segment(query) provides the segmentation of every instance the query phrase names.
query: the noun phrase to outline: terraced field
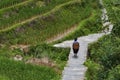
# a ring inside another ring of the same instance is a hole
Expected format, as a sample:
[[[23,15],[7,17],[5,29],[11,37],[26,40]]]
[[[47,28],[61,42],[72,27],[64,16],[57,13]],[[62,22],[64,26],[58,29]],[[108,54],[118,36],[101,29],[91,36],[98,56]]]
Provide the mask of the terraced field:
[[[29,0],[18,0],[20,1],[16,0],[10,0],[12,1],[8,0],[1,0],[0,3],[0,9],[7,8],[12,6],[23,2],[24,2]]]
[[[72,27],[77,24],[84,19],[88,18],[90,16],[95,14],[97,10],[95,11],[93,11],[92,7],[96,7],[96,4],[95,6],[90,4],[90,2],[88,2],[90,5],[84,2],[79,1],[81,0],[68,1],[68,2],[64,0],[64,1],[56,1],[56,4],[53,5],[53,3],[51,2],[52,5],[45,6],[41,7],[39,8],[41,9],[34,7],[37,9],[32,9],[31,10],[26,9],[31,7],[25,6],[28,8],[22,8],[25,10],[20,9],[22,13],[19,14],[19,13],[15,15],[10,17],[10,15],[6,20],[4,17],[3,20],[4,21],[0,24],[5,26],[1,27],[0,34],[1,40],[0,40],[2,43],[7,42],[14,44],[37,44],[41,42],[43,42],[55,35],[63,32],[71,27]],[[27,18],[25,15],[29,16],[29,12],[31,17],[27,19]],[[41,12],[41,14],[39,14],[39,9]],[[2,12],[1,13],[2,17],[3,17]],[[11,18],[12,18],[13,16],[13,19],[8,19]],[[33,12],[37,12],[37,16],[36,13]],[[35,15],[35,16],[31,16],[31,15]],[[20,16],[20,18],[18,17],[17,16]],[[7,21],[8,25],[6,24]],[[33,4],[37,2],[32,3]],[[16,6],[15,9],[16,11]],[[20,19],[23,18],[25,19]],[[24,7],[25,5],[24,6],[21,7]],[[9,11],[8,9],[7,11]],[[27,10],[27,14],[26,13]],[[83,4],[85,5],[82,5]],[[56,5],[58,6],[55,6]],[[10,10],[11,12],[11,9]],[[13,14],[13,11],[12,12]],[[46,11],[48,12],[45,12]],[[5,19],[5,22],[4,20]],[[14,22],[11,22],[12,21]],[[12,23],[9,23],[10,22]],[[12,36],[13,35],[15,36]]]
[[[76,37],[87,35],[93,33],[99,32],[102,28],[102,24],[100,19],[101,13],[98,1],[92,0],[52,0],[48,3],[46,4],[45,0],[0,0],[0,66],[0,79],[3,80],[60,80],[61,78],[61,73],[67,61],[69,52],[70,49],[66,49],[56,48],[52,47],[50,44],[45,44],[50,41],[51,42],[55,40],[58,42],[68,39],[72,39]],[[47,65],[44,61],[36,64],[26,64],[26,62],[31,60],[35,61],[36,60],[40,60],[41,62],[42,58],[51,63],[51,64],[47,63]],[[14,59],[16,55],[22,56],[22,60],[17,62],[18,61],[14,61]],[[59,37],[62,36],[62,38],[57,39],[55,39]],[[54,66],[50,65],[54,63]],[[43,77],[47,75],[50,75],[46,77]],[[69,31],[68,33],[65,31]],[[63,35],[63,33],[65,34],[67,35]]]

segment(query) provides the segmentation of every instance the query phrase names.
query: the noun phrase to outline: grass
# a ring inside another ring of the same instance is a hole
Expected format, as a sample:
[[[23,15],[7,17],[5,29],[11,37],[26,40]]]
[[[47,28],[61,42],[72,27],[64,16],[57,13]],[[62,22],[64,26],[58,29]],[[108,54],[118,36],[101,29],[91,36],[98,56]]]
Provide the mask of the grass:
[[[44,16],[47,16],[57,11],[58,10],[60,10],[58,9],[63,7],[63,6],[71,4],[75,2],[76,4],[76,2],[80,2],[80,0],[76,1],[78,0],[74,1],[70,1],[63,4],[57,6],[53,9],[52,10],[45,13],[41,15],[37,15],[31,18],[24,21],[20,22],[8,27],[9,28],[5,28],[1,30],[0,29],[0,34],[2,32],[6,32],[17,27],[19,27],[26,23],[30,22],[36,19],[40,18]],[[61,3],[59,0],[57,3],[56,1],[56,4]],[[47,8],[50,9],[48,8],[52,8],[48,6]],[[44,8],[43,10],[45,11]],[[54,2],[55,2],[55,1],[54,0]]]
[[[120,35],[119,30],[120,30],[119,27],[119,14],[120,10],[118,9],[120,6],[119,7],[119,2],[116,2],[119,0],[104,0],[105,8],[107,9],[110,21],[114,24],[114,27],[112,33],[109,35],[105,36],[98,41],[99,42],[94,43],[89,46],[89,54],[91,54],[87,57],[89,58],[85,64],[87,65],[88,69],[87,73],[86,74],[87,79],[85,80],[94,80],[92,79],[97,80],[119,80],[120,78],[120,64],[119,66],[120,62],[120,58],[119,60],[120,54],[120,38],[119,33]],[[115,4],[118,3],[117,5]]]
[[[28,0],[26,1],[15,4],[12,4],[11,6],[0,9],[0,12],[2,12],[6,10],[8,10],[12,8],[16,7],[27,4],[28,3],[33,0]]]
[[[77,26],[76,30],[63,38],[59,40],[52,43],[52,44],[55,43],[61,42],[66,40],[70,40],[75,38],[78,37],[83,36],[94,33],[100,32],[102,29],[101,25],[102,27],[102,25],[100,21],[100,18],[98,14],[94,13],[93,14],[89,16],[89,17],[85,19],[80,22],[79,23]],[[97,24],[96,25],[96,23],[97,23]]]
[[[14,5],[22,2],[27,1],[28,0],[1,0],[0,3],[0,9]]]
[[[8,28],[13,25],[17,25],[16,24],[27,19],[29,19],[36,16],[44,13],[50,10],[56,6],[57,5],[61,4],[63,1],[63,3],[69,0],[59,1],[52,1],[51,4],[50,4],[47,6],[44,5],[44,3],[38,0],[35,1],[31,0],[29,1],[24,4],[14,7],[13,7],[0,11],[0,19],[1,17],[0,23],[1,21],[0,27],[1,25],[0,29],[3,29]]]
[[[119,58],[120,54],[119,52],[120,48],[119,43],[120,45],[120,38],[118,38],[112,35],[107,35],[109,36],[105,36],[102,38],[97,42],[91,45],[90,44],[89,51],[90,53],[88,61],[87,60],[86,64],[88,67],[87,76],[87,80],[111,80],[113,79],[109,79],[111,75],[120,75],[119,73],[112,74],[111,71],[112,73],[114,69],[120,64],[120,60]],[[114,80],[119,80],[120,77],[118,77],[114,76]]]
[[[120,64],[119,66],[120,62],[120,58],[119,60],[120,54],[120,44],[119,46],[120,42],[120,37],[119,33],[120,27],[119,28],[120,17],[119,19],[120,15],[119,13],[120,13],[119,7],[120,8],[119,0],[103,0],[105,7],[106,8],[108,13],[107,13],[111,22],[115,25],[114,26],[112,33],[109,35],[104,36],[103,38],[99,39],[100,40],[92,44],[90,44],[88,53],[89,51],[88,59],[85,64],[88,68],[86,75],[86,80],[94,80],[92,79],[97,80],[119,80],[120,78]]]
[[[77,30],[70,34],[66,39],[71,39],[75,37],[86,35],[91,33],[98,32],[101,28],[101,24],[99,21],[100,18],[97,16],[101,15],[97,13],[99,11],[97,5],[97,1],[93,0],[66,0],[51,0],[53,1],[49,4],[45,6],[39,6],[39,7],[38,9],[37,7],[35,12],[34,9],[31,13],[31,9],[27,8],[26,8],[29,4],[28,2],[25,6],[21,5],[18,5],[18,6],[5,9],[1,10],[1,16],[3,12],[7,13],[11,13],[18,8],[24,12],[22,13],[14,14],[15,18],[14,20],[13,15],[10,16],[9,19],[5,19],[2,23],[0,24],[5,26],[1,27],[0,34],[0,45],[4,45],[6,46],[4,47],[0,46],[0,79],[5,80],[60,80],[61,76],[61,75],[52,68],[49,66],[41,66],[43,65],[38,66],[30,64],[25,64],[25,61],[31,58],[38,58],[40,59],[44,57],[47,57],[52,61],[56,63],[56,67],[62,72],[63,69],[66,64],[68,57],[70,49],[64,49],[51,47],[50,45],[46,44],[40,44],[46,42],[46,40],[63,32],[64,32],[75,25],[77,24],[80,26],[77,26]],[[20,49],[16,49],[12,50],[7,46],[16,45],[14,44],[27,44],[34,45],[36,46],[31,46],[29,49],[28,55],[27,56],[23,55],[23,53]],[[18,62],[14,61],[13,62],[13,58],[16,54],[20,54],[24,57],[23,61]],[[26,17],[26,10],[30,11],[29,15]],[[8,20],[8,25],[3,23],[5,22]],[[34,2],[33,5],[36,5],[36,2]],[[17,17],[18,14],[21,16],[17,18]],[[38,12],[36,11],[39,9],[40,9]],[[108,74],[110,74],[113,72],[111,71],[112,72]]]
[[[22,62],[15,62],[15,61],[3,58],[0,58],[0,66],[1,64],[0,69],[1,80],[47,80],[45,79],[54,80],[59,80],[60,76],[51,68],[43,66],[37,66],[29,64],[26,64]]]
[[[67,60],[68,60],[68,57],[70,49],[68,48],[57,48],[50,46],[47,44],[43,44],[39,45],[30,47],[30,52],[29,50],[28,54],[34,57],[40,58],[47,57],[53,61],[56,62],[58,68],[62,71],[65,65]]]
[[[120,6],[119,2],[120,3],[118,0],[104,0],[105,6],[107,9],[109,13],[108,14],[110,18],[110,20],[114,25],[113,31],[112,32],[115,36],[120,37],[120,24],[119,26],[120,22],[120,8],[119,10]]]
[[[87,16],[87,17],[76,24],[76,30],[74,30],[74,31],[63,38],[57,41],[52,42],[52,44],[59,43],[66,40],[70,40],[76,38],[77,37],[84,36],[89,34],[96,33],[100,32],[103,28],[102,27],[101,19],[100,15],[101,17],[101,12],[98,6],[95,8],[95,5],[99,4],[97,2],[97,1],[92,2],[95,4],[91,4],[91,0],[89,3],[89,5],[90,3],[92,8],[88,9],[90,11],[91,9],[91,13],[87,13],[91,15]]]
[[[49,15],[48,13],[45,15],[41,17],[30,22],[20,26],[16,29],[14,29],[10,31],[5,33],[1,33],[1,39],[2,40],[2,38],[5,39],[5,40],[1,42],[5,42],[4,41],[7,40],[8,43],[17,44],[40,44],[38,43],[43,42],[49,38],[55,35],[56,34],[58,34],[71,27],[73,27],[71,26],[80,22],[78,21],[82,21],[81,20],[86,18],[87,16],[91,15],[91,11],[87,9],[91,9],[86,6],[83,8],[80,1],[76,2],[78,1],[72,1],[69,3],[67,3],[63,5],[59,6],[59,10],[53,9],[53,10]],[[87,14],[83,14],[86,12],[87,12]],[[3,37],[3,35],[6,35],[6,38],[5,36]],[[12,36],[12,35],[16,35],[17,36]],[[75,14],[73,13],[78,12]],[[81,9],[82,11],[82,12],[80,11]],[[18,30],[17,33],[16,30],[17,30]],[[19,34],[18,31],[19,31],[20,31]],[[9,37],[9,42],[8,40]]]
[[[71,50],[67,49],[55,48],[46,44],[40,44],[42,45],[32,46],[29,48],[28,56],[22,54],[24,53],[19,49],[11,50],[9,48],[5,47],[0,49],[0,76],[1,80],[30,80],[47,80],[45,79],[54,80],[60,80],[60,76],[65,65],[67,60],[67,56],[69,55],[69,51]],[[55,62],[56,66],[60,72],[61,73],[56,72],[54,69],[54,68],[47,66],[40,65],[38,66],[30,64],[25,64],[25,60],[26,61],[32,58],[38,58],[40,59],[44,57],[48,57],[51,61]],[[17,62],[13,60],[13,57],[18,54],[23,56],[24,57],[23,61],[21,61]]]

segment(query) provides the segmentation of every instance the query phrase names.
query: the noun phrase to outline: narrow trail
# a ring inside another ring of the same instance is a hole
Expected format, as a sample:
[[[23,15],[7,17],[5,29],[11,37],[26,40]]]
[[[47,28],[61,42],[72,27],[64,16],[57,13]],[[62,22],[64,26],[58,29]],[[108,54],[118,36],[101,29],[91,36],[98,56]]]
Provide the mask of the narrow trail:
[[[69,56],[69,57],[66,67],[65,66],[63,72],[62,76],[62,80],[84,80],[85,78],[85,73],[87,69],[86,65],[85,67],[84,64],[85,60],[86,61],[88,46],[88,44],[96,41],[103,36],[106,35],[110,34],[112,30],[113,26],[113,24],[110,24],[112,23],[108,21],[108,19],[107,12],[105,8],[104,8],[100,11],[102,11],[102,15],[101,17],[103,25],[104,28],[105,26],[105,30],[101,31],[101,33],[91,34],[87,36],[80,37],[79,36],[78,41],[80,44],[80,49],[79,47],[78,57],[76,58],[73,57],[74,53],[73,55],[72,46],[73,40],[67,41],[61,42],[63,43],[56,44],[53,46],[58,47],[64,47],[62,48],[70,47],[71,49]],[[101,5],[103,6],[103,4],[102,0],[99,0]]]

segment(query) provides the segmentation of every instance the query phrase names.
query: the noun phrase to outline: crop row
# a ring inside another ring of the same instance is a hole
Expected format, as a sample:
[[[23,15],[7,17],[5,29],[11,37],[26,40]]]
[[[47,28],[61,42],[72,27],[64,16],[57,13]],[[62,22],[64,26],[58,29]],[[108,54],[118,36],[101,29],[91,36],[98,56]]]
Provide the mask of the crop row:
[[[26,0],[0,0],[0,9],[11,6],[17,4],[21,2],[28,1]]]
[[[89,34],[96,33],[102,30],[102,24],[100,20],[101,18],[100,19],[100,14],[99,14],[95,12],[96,13],[92,13],[92,15],[91,15],[87,18],[79,22],[79,24],[77,26],[76,30],[62,39],[56,42],[62,42],[60,41],[75,39],[73,38],[79,37],[84,35],[84,36]],[[99,12],[99,10],[96,11]]]
[[[28,3],[14,7],[10,8],[0,11],[0,29],[3,29],[13,25],[20,22],[33,17],[44,13],[50,10],[55,7],[55,6],[63,3],[68,1],[70,0],[65,0],[57,1],[59,0],[51,1],[51,3],[49,5],[45,6],[44,3],[38,0],[33,0]]]
[[[72,4],[66,5],[55,12],[53,14],[53,12],[51,13],[34,20],[33,20],[30,22],[20,26],[19,27],[4,33],[1,33],[0,38],[1,36],[1,40],[5,40],[0,42],[2,42],[6,41],[6,42],[11,43],[16,43],[20,44],[18,43],[31,44],[38,44],[45,41],[47,39],[60,33],[60,32],[64,32],[65,30],[70,28],[71,27],[75,24],[79,23],[82,20],[91,15],[92,12],[91,7],[86,4],[85,5],[83,8],[81,1],[80,3],[79,1],[77,2]],[[7,41],[6,40],[7,38]]]

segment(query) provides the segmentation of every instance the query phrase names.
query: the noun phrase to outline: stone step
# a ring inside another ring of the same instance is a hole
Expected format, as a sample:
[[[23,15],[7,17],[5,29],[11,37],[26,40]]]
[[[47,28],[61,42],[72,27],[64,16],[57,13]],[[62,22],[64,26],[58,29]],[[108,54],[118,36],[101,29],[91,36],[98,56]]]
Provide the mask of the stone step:
[[[87,71],[85,70],[65,70],[64,69],[63,74],[70,75],[82,75]]]
[[[80,76],[85,74],[85,70],[84,72],[75,71],[69,72],[70,71],[67,71],[63,72],[63,76],[64,75],[76,76]]]
[[[74,61],[68,61],[68,63],[79,64],[80,62],[80,65],[82,61],[83,62],[87,60],[85,59],[86,60]]]
[[[64,70],[68,70],[77,71],[81,70],[79,71],[83,70],[87,70],[87,67],[83,66],[79,66],[81,67],[64,67]]]
[[[67,68],[66,69],[65,68],[63,72],[80,72],[88,70],[85,68],[81,68],[77,69],[73,68],[74,69]]]
[[[83,75],[79,76],[74,76],[64,75],[62,78],[62,80],[84,80],[84,76]]]
[[[85,64],[83,63],[87,60],[82,60],[78,62],[72,61],[73,62],[68,62],[69,65],[80,65]]]

